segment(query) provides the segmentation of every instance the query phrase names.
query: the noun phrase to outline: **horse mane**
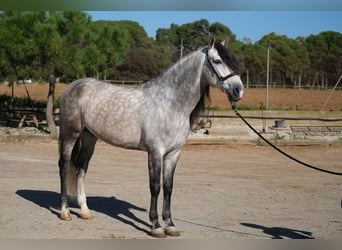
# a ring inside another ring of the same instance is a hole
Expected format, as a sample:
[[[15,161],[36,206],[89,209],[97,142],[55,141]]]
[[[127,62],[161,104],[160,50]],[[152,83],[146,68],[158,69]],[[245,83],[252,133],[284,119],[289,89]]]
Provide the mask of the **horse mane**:
[[[211,98],[210,95],[210,85],[208,85],[202,90],[201,97],[195,108],[190,115],[190,126],[191,130],[194,130],[199,120],[199,116],[202,111],[210,107]],[[239,66],[237,61],[233,54],[220,43],[216,41],[214,45],[220,56],[227,66],[228,65],[234,72],[238,73],[239,71]]]
[[[191,130],[194,130],[197,124],[198,124],[199,118],[200,113],[206,108],[210,107],[211,98],[210,95],[210,85],[208,85],[202,90],[201,97],[199,101],[194,109],[190,115],[190,126]]]

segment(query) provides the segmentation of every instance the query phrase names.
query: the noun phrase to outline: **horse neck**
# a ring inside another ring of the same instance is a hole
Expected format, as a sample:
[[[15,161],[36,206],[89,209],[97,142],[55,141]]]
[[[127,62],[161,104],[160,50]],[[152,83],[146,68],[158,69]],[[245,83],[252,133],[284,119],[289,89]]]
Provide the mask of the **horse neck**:
[[[158,97],[162,98],[163,102],[168,102],[174,109],[178,109],[190,114],[198,103],[202,94],[201,87],[201,75],[205,58],[205,54],[200,50],[195,52],[194,52],[180,60],[172,66],[160,76],[156,79],[148,82],[146,86],[150,86],[156,92]]]

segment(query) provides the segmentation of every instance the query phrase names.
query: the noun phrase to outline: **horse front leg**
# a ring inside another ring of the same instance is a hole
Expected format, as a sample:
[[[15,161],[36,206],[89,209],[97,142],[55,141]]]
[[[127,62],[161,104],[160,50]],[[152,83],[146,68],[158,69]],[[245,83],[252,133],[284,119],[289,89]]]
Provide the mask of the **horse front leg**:
[[[180,236],[180,233],[176,228],[172,220],[171,215],[171,198],[173,186],[173,179],[176,166],[179,158],[180,153],[180,149],[176,151],[172,152],[165,156],[163,167],[163,189],[164,193],[163,208],[162,216],[166,226],[165,228],[165,232],[167,235],[174,236]]]
[[[162,157],[158,154],[149,152],[148,155],[149,180],[150,185],[151,201],[150,205],[149,218],[152,224],[152,226],[151,235],[155,237],[162,238],[166,237],[164,230],[161,226],[158,219],[158,215],[157,206],[158,198],[160,191],[160,179],[161,173]]]
[[[72,166],[71,157],[73,147],[76,140],[77,139],[71,139],[67,140],[63,139],[60,142],[60,158],[58,163],[59,167],[60,182],[61,194],[60,198],[61,206],[60,218],[63,220],[71,220],[70,212],[68,208],[67,197],[68,190],[67,189],[67,184],[68,178],[70,181],[71,170]]]

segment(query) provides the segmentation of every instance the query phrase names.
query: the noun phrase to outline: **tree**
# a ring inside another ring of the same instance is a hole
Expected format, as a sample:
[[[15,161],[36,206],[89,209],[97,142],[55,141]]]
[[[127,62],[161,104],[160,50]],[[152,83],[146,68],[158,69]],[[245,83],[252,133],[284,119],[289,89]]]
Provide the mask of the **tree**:
[[[62,46],[62,39],[58,31],[58,24],[61,20],[61,14],[57,12],[46,12],[41,14],[41,18],[40,22],[35,22],[33,25],[33,32],[32,36],[35,43],[38,48],[38,52],[36,55],[36,66],[38,74],[39,78],[48,82],[49,84],[49,89],[47,99],[46,113],[46,117],[50,134],[52,138],[57,138],[57,131],[55,123],[53,117],[53,107],[55,87],[56,73],[56,62],[61,52]]]
[[[305,47],[301,44],[301,39],[293,39],[289,38],[285,35],[278,35],[274,33],[269,33],[271,34],[266,35],[260,40],[258,42],[259,45],[266,48],[269,42],[271,46],[271,55],[270,66],[271,78],[270,82],[272,82],[276,85],[285,86],[291,84],[294,86],[301,85],[302,80],[304,77],[304,70],[307,69],[307,65],[309,62],[308,54]]]
[[[266,78],[266,56],[267,50],[265,47],[258,44],[243,44],[237,54],[239,58],[239,63],[241,72],[240,73],[245,83],[247,80],[247,71],[248,73],[248,83],[250,82],[256,84],[260,83],[264,83]]]
[[[92,42],[86,46],[84,50],[83,59],[83,63],[86,76],[97,78],[100,78],[100,69],[101,65],[105,64],[105,55],[103,55],[98,47],[95,43]],[[91,38],[91,40],[95,39],[96,38]]]
[[[116,25],[116,22],[110,21],[98,21],[91,24],[89,29],[88,42],[84,49],[83,59],[83,63],[85,70],[87,76],[94,76],[94,75],[98,78],[107,79],[108,77],[112,77],[116,70],[116,66],[120,64],[123,60],[124,55],[129,47],[129,43],[126,42],[131,39],[127,30],[119,29],[120,25]]]
[[[0,62],[1,74],[1,78],[6,80],[15,81],[34,77],[41,80],[49,82],[49,90],[47,104],[46,115],[48,123],[48,127],[52,137],[56,138],[57,132],[53,117],[53,109],[55,78],[58,73],[69,77],[79,76],[80,70],[76,70],[82,67],[80,60],[72,67],[79,50],[83,45],[85,31],[87,31],[87,27],[81,26],[91,20],[86,14],[79,12],[43,12],[2,12],[0,21],[0,52],[1,58]]]
[[[311,35],[305,39],[304,45],[307,49],[311,63],[310,65],[311,71],[311,77],[313,84],[320,82],[321,87],[327,84],[333,85],[341,74],[342,64],[342,34],[337,32],[327,31],[328,32],[323,32],[317,35]]]
[[[114,28],[123,32],[124,30],[127,34],[127,36],[125,40],[125,45],[126,43],[128,48],[135,47],[139,47],[149,43],[153,41],[153,39],[149,38],[146,32],[142,26],[138,23],[133,21],[123,20],[125,21],[120,21],[110,22],[109,24],[113,26]]]
[[[115,71],[115,68],[121,61],[123,53],[127,50],[127,46],[125,42],[127,39],[127,34],[116,28],[109,25],[105,25],[99,32],[95,40],[95,44],[96,44],[101,54],[103,59],[104,59],[100,65],[100,67],[102,74],[102,78],[105,79],[110,75],[113,75]]]
[[[56,63],[58,76],[62,78],[64,81],[69,82],[82,77],[85,76],[85,69],[82,63],[84,49],[87,43],[86,39],[88,38],[89,34],[89,26],[91,22],[90,16],[85,13],[77,11],[67,11],[63,12],[58,24],[58,31],[62,39],[63,49],[60,54]]]
[[[157,76],[169,66],[172,62],[172,56],[169,50],[163,46],[151,45],[147,45],[149,46],[131,48],[127,53],[124,60],[123,64],[119,65],[117,74],[116,79],[142,80],[144,81]]]
[[[218,22],[211,24],[206,19],[202,19],[194,22],[181,25],[171,24],[169,29],[157,29],[156,41],[163,46],[167,46],[174,55],[174,61],[179,59],[181,44],[184,47],[183,54],[185,54],[204,46],[208,43],[210,34],[215,35],[218,41],[222,41],[228,37],[232,43],[236,41],[235,35],[231,32],[229,28],[222,24]]]
[[[0,53],[1,57],[0,61],[1,77],[12,82],[31,78],[34,73],[31,65],[35,62],[35,58],[37,51],[37,47],[32,38],[32,28],[33,24],[39,17],[39,13],[29,12],[1,12],[0,35]]]
[[[126,37],[124,37],[124,41],[128,41],[128,47],[125,47],[120,56],[122,59],[122,63],[118,64],[114,76],[116,79],[131,80],[147,80],[160,74],[165,68],[171,64],[171,54],[169,49],[165,46],[160,44],[149,38],[143,28],[135,22],[125,21],[116,22],[110,23],[114,28],[127,30]]]
[[[218,22],[214,22],[216,23],[211,24],[209,30],[212,34],[214,34],[216,38],[218,41],[222,41],[228,37],[230,42],[235,41],[236,41],[236,36],[231,31],[228,27]]]

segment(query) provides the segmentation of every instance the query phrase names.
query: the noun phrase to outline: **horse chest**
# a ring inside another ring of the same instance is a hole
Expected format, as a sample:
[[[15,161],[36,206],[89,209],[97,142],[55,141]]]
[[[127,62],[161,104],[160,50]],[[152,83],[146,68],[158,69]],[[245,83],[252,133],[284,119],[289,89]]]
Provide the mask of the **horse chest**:
[[[178,147],[182,146],[187,138],[189,133],[189,118],[187,117],[173,115],[172,112],[166,112],[165,114],[159,115],[155,113],[146,116],[144,129],[142,133],[146,144],[150,144],[157,145],[166,149]]]

